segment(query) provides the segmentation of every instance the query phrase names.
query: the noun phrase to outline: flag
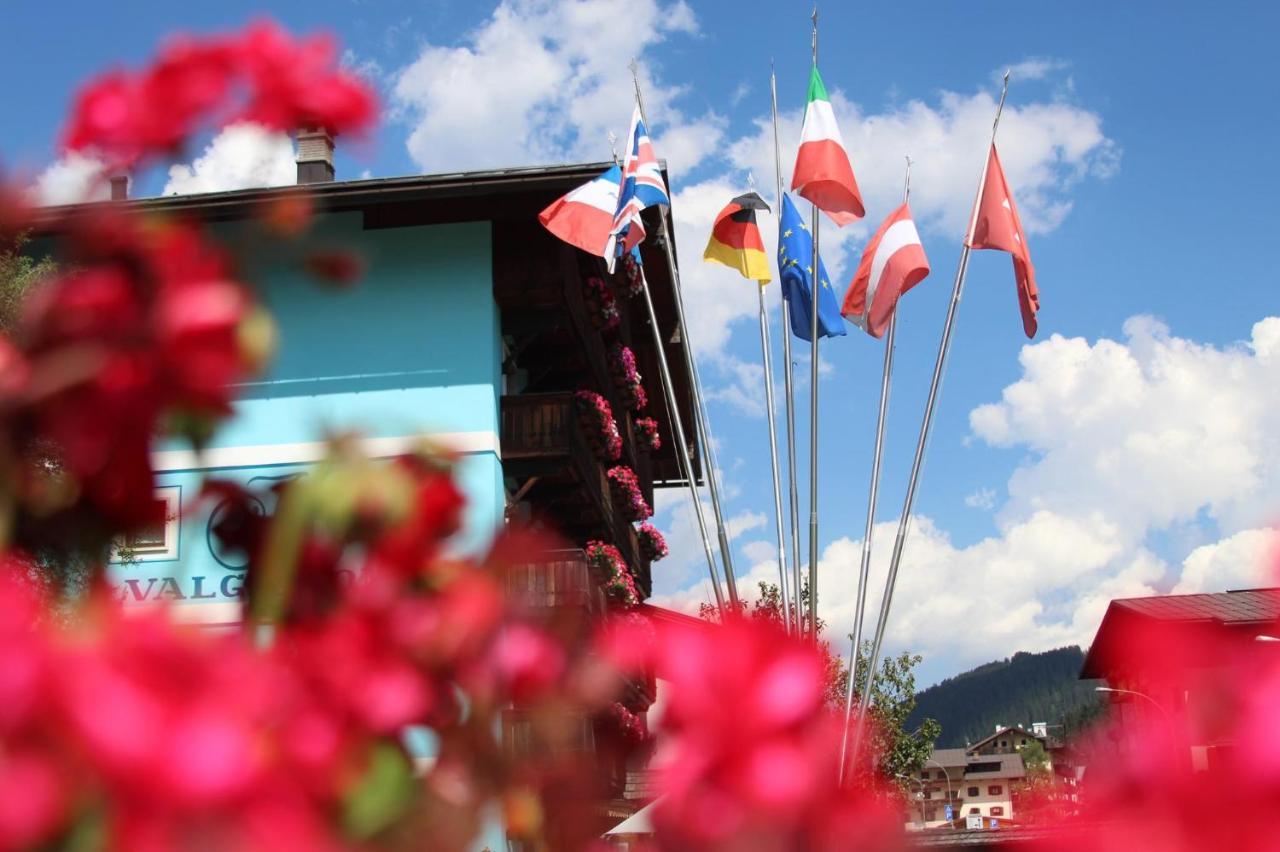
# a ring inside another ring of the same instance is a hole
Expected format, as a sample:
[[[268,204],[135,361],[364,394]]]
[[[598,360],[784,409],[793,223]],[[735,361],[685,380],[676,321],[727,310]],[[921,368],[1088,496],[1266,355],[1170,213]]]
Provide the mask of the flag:
[[[811,341],[811,315],[809,311],[813,276],[813,244],[812,235],[789,197],[785,193],[782,200],[781,229],[778,252],[779,273],[784,295],[789,304],[792,332],[802,340]],[[837,301],[824,266],[819,257],[818,278],[820,285],[818,307],[819,337],[844,336],[846,332]]]
[[[551,204],[539,214],[539,220],[547,230],[560,239],[592,255],[604,257],[617,205],[622,171],[616,164],[594,179],[578,187]]]
[[[977,214],[967,244],[973,249],[992,249],[1008,252],[1012,255],[1018,297],[1025,334],[1033,338],[1037,330],[1037,313],[1039,309],[1039,299],[1034,270],[1024,232],[994,143],[990,150],[986,177],[978,204]]]
[[[733,199],[717,216],[704,255],[704,260],[718,262],[737,270],[743,277],[765,283],[772,280],[763,243],[757,223],[755,210],[769,211],[769,207],[757,193],[749,192]]]
[[[843,316],[878,339],[883,335],[900,296],[928,276],[930,267],[908,206],[905,202],[884,221],[864,250],[859,266],[845,296],[842,309]]]
[[[815,64],[812,68],[802,130],[802,137],[793,175],[791,189],[823,211],[839,226],[844,226],[864,216],[865,210],[825,87]]]
[[[643,240],[645,233],[640,214],[642,210],[655,205],[670,206],[670,200],[657,158],[637,104],[634,111],[628,136],[628,149],[622,168],[622,182],[606,249],[606,257],[611,272],[617,256],[628,251]]]

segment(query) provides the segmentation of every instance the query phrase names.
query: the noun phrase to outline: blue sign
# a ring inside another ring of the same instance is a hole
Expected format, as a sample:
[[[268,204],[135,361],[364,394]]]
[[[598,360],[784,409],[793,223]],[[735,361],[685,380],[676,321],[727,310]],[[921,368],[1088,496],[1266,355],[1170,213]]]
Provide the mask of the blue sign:
[[[953,818],[953,812],[952,805],[946,804],[944,809],[945,819],[950,822]]]

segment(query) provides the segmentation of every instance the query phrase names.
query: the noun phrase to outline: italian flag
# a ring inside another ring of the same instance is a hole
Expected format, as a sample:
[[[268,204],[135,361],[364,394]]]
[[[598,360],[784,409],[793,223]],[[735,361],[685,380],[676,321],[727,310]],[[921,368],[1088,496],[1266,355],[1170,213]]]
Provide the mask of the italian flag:
[[[791,188],[824,212],[840,227],[864,217],[865,210],[826,90],[816,65],[811,72],[800,147],[795,166]]]

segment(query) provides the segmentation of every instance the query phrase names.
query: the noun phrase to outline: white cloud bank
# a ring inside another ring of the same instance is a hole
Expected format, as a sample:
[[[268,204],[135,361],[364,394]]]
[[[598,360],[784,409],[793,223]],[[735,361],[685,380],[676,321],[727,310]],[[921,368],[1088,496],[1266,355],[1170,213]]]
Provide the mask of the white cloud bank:
[[[213,138],[202,154],[189,165],[177,164],[170,166],[168,180],[162,190],[161,195],[201,193],[293,184],[296,180],[296,166],[293,142],[288,134],[269,131],[255,124],[242,123],[226,127]]]
[[[1274,393],[1274,377],[1280,369],[1280,316],[1255,323],[1249,341],[1221,348],[1178,337],[1150,317],[1135,317],[1125,324],[1123,340],[1054,337],[1022,348],[1022,377],[1003,391],[1001,402],[976,407],[969,416],[975,436],[993,446],[1026,448],[1031,456],[1010,477],[1009,498],[997,512],[998,534],[962,548],[925,516],[916,519],[904,555],[887,642],[962,666],[1010,654],[1090,641],[1109,599],[1166,592],[1189,593],[1273,585],[1280,538],[1273,527],[1280,505],[1280,400]],[[826,546],[820,561],[821,612],[836,637],[851,631],[861,541],[842,537]],[[896,523],[877,524],[868,617],[874,618]],[[1174,555],[1172,566],[1153,553],[1153,538],[1189,528],[1216,540]],[[742,585],[777,577],[768,549],[751,543],[744,550],[758,557]],[[688,597],[678,593],[665,599],[669,605],[688,608]]]

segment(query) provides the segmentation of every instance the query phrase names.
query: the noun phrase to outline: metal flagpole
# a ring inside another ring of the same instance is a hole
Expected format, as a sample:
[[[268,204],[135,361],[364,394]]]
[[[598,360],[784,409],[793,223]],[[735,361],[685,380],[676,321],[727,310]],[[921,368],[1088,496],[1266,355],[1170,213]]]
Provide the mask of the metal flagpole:
[[[766,398],[770,454],[773,482],[778,560],[780,609],[784,626],[790,631],[792,620],[789,598],[786,565],[785,532],[781,491],[781,481],[776,432],[774,391],[770,352],[769,325],[765,297],[765,282],[758,282],[759,316]],[[749,172],[748,181],[751,190],[755,189],[754,177]]]
[[[819,214],[815,204],[811,213],[811,224],[813,248],[810,309],[811,317],[811,370],[810,413],[810,482],[809,561],[808,565],[809,583],[809,629],[816,642],[817,634],[818,585],[817,578],[818,543],[818,387],[819,359],[818,344],[819,336],[818,307],[821,283],[819,256]],[[815,66],[817,62],[818,39],[817,10],[816,4],[812,14],[812,60]]]
[[[683,300],[679,275],[664,213],[659,219],[658,238],[665,250],[675,295],[674,302],[679,332],[688,355],[687,364],[689,381],[694,400],[693,410],[696,430],[705,452],[707,463],[707,478],[717,529],[730,607],[736,611],[739,603],[730,547],[722,512],[715,460],[715,454],[698,371],[684,317]],[[637,101],[642,119],[648,127],[638,75],[638,68],[634,58],[630,64]]]
[[[894,351],[897,314],[901,307],[896,307],[891,315],[885,340],[884,360],[866,522],[857,590],[853,643],[850,652],[849,675],[845,700],[845,720],[842,738],[839,777],[842,781],[845,775],[855,681],[862,635],[866,593],[868,582],[872,540],[880,477],[884,434],[889,397]],[[911,167],[912,162],[909,155],[906,159],[906,172],[903,203],[909,202]]]
[[[970,245],[986,180],[990,154],[990,145],[984,155],[983,166],[973,210],[960,257],[950,303],[945,320],[909,481],[892,554],[875,632],[867,679],[864,685],[859,706],[859,719],[864,718],[869,705],[872,682],[887,622],[916,492],[929,438],[934,414],[948,355],[955,318],[962,295],[970,252]],[[991,140],[993,146],[1007,93],[1010,71],[1005,72],[1001,95],[993,124]],[[856,761],[859,750],[861,733],[864,727],[860,723],[856,728],[850,760]]]
[[[698,492],[683,426],[664,348],[664,342],[645,276],[641,270],[642,290],[655,342],[661,378],[669,408],[677,449],[677,456],[687,480],[693,503],[693,507],[706,557],[713,591],[718,611],[723,619],[725,612],[725,603],[718,579],[715,559]]]
[[[781,285],[781,270],[779,270],[782,339],[783,337],[785,410],[787,423],[790,525],[793,607],[797,635],[803,634],[802,610],[800,597],[801,589],[800,546],[799,541],[799,500],[798,496],[795,415],[793,380],[793,363],[789,306],[784,289]],[[776,196],[779,242],[782,238],[783,183],[779,143],[776,74],[771,64],[772,115],[775,153]]]
[[[780,470],[776,434],[773,381],[770,354],[769,325],[765,297],[765,283],[758,283],[759,317],[762,349],[771,461],[773,478],[779,581],[779,590],[784,624],[789,630],[793,621],[787,591],[786,555]]]

